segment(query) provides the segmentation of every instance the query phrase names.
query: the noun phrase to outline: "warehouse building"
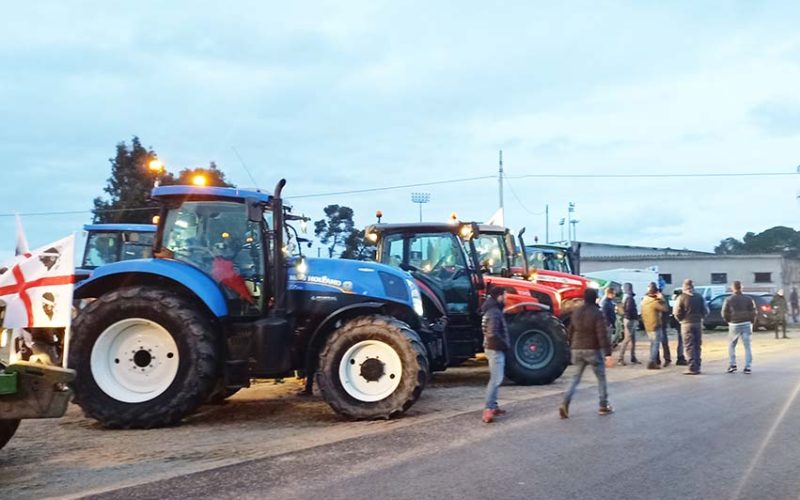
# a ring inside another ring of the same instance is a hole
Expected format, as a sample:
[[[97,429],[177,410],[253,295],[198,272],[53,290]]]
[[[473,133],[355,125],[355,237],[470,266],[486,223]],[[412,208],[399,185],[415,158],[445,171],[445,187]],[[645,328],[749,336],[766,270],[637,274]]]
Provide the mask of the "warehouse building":
[[[586,273],[620,268],[637,269],[653,268],[667,282],[666,291],[670,292],[676,288],[680,288],[682,281],[687,278],[693,279],[696,285],[728,285],[735,280],[740,280],[745,290],[752,291],[774,292],[781,288],[788,290],[792,287],[800,287],[800,259],[777,254],[724,255],[681,249],[642,247],[582,242],[580,248],[580,273]]]

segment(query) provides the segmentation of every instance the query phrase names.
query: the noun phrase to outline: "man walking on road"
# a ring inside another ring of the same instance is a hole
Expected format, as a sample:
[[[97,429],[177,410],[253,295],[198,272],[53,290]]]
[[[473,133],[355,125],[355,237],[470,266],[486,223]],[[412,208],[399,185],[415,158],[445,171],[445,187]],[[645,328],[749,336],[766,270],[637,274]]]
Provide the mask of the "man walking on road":
[[[775,338],[779,339],[779,329],[782,328],[783,338],[786,339],[788,338],[786,334],[787,328],[787,320],[786,316],[787,312],[787,303],[785,298],[783,289],[779,289],[771,301],[771,305],[775,319]]]
[[[559,408],[561,418],[566,419],[569,415],[569,405],[586,367],[591,366],[598,380],[599,400],[599,407],[598,414],[603,415],[613,413],[613,408],[609,405],[605,372],[606,362],[610,366],[613,361],[606,325],[606,319],[596,304],[597,298],[597,290],[593,288],[587,288],[584,293],[584,304],[573,311],[568,331],[569,343],[571,347],[573,365],[577,366],[577,372]]]
[[[506,322],[503,313],[503,305],[505,301],[505,289],[498,287],[491,287],[488,292],[488,296],[481,309],[483,314],[482,327],[484,338],[483,344],[486,357],[489,363],[490,377],[486,394],[486,405],[482,415],[482,422],[491,423],[495,416],[504,415],[505,411],[499,408],[497,402],[498,390],[503,381],[505,364],[505,352],[510,348],[510,339]]]
[[[688,360],[689,370],[684,374],[691,375],[699,375],[701,366],[702,320],[707,314],[708,310],[704,299],[699,295],[694,295],[694,287],[692,279],[686,279],[683,283],[682,292],[675,304],[672,312],[681,325],[681,333],[684,337],[684,342]]]
[[[636,356],[636,341],[635,336],[637,332],[639,315],[634,297],[633,286],[630,282],[623,283],[623,318],[624,332],[625,338],[622,343],[618,361],[622,365],[626,364],[624,360],[625,354],[629,344],[631,347],[631,364],[640,364]]]
[[[800,298],[798,295],[797,288],[793,287],[789,297],[789,301],[791,309],[791,314],[793,321],[793,323],[797,323],[800,316]]]
[[[645,331],[650,341],[650,353],[649,362],[647,366],[648,369],[657,369],[662,368],[658,362],[658,358],[661,341],[662,330],[661,326],[663,313],[668,311],[669,309],[662,295],[659,291],[656,284],[651,282],[648,287],[647,293],[642,302],[642,320]],[[665,360],[668,356],[668,351],[665,351]]]
[[[741,337],[745,352],[745,363],[744,374],[751,374],[752,353],[751,348],[751,337],[754,323],[757,316],[757,310],[754,301],[749,297],[742,295],[742,286],[740,281],[734,281],[732,285],[733,294],[725,300],[722,310],[722,316],[729,326],[729,365],[727,373],[735,373],[737,369],[735,355],[736,344]]]

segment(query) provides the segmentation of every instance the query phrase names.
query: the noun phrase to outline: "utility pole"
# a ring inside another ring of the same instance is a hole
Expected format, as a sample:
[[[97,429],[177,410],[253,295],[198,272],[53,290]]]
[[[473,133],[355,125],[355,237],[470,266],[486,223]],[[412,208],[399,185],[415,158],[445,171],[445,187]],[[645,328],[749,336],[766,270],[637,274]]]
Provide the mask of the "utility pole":
[[[545,232],[546,230],[545,240],[546,244],[549,244],[549,206],[547,203],[545,206]]]
[[[503,153],[501,149],[499,152],[499,173],[498,177],[499,189],[499,207],[502,212],[504,207],[503,192],[503,177],[504,173],[503,168]]]

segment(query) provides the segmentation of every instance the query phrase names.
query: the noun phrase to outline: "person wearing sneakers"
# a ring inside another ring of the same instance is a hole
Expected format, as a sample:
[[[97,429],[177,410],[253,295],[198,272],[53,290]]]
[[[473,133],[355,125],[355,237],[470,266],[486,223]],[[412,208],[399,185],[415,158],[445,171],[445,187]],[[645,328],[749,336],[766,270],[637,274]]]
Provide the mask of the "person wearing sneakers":
[[[497,402],[498,390],[504,379],[505,359],[505,352],[510,348],[510,339],[506,322],[503,313],[503,305],[505,301],[505,289],[496,286],[488,288],[488,296],[481,308],[482,316],[482,329],[484,337],[483,343],[485,355],[489,363],[490,377],[486,394],[486,405],[482,415],[483,423],[491,423],[495,417],[505,414],[505,411],[499,408]]]
[[[606,325],[606,319],[597,304],[597,289],[587,288],[584,293],[584,304],[575,309],[572,314],[568,332],[569,343],[571,347],[572,362],[577,368],[577,372],[569,388],[565,394],[559,410],[560,417],[566,419],[569,415],[569,405],[586,367],[591,366],[598,380],[599,400],[599,414],[604,415],[613,413],[613,408],[609,405],[605,372],[606,364],[611,365],[613,360]]]
[[[636,356],[636,341],[635,337],[637,332],[639,315],[636,303],[634,297],[633,287],[632,283],[627,282],[623,284],[623,313],[624,339],[621,345],[618,363],[622,365],[626,364],[624,360],[625,353],[629,344],[631,347],[631,355],[630,359],[632,364],[640,364]]]
[[[683,335],[686,352],[688,359],[688,370],[685,375],[699,375],[701,366],[702,324],[702,320],[708,313],[707,306],[702,296],[694,293],[693,280],[687,279],[683,281],[682,293],[678,298],[673,308],[673,314],[680,323],[681,327],[680,335]]]
[[[651,281],[648,287],[647,293],[643,299],[641,306],[642,312],[642,320],[645,331],[650,341],[650,355],[649,362],[647,366],[648,369],[658,369],[662,367],[658,361],[662,332],[661,325],[663,313],[668,311],[669,309],[663,296],[659,291],[657,285]]]
[[[779,339],[779,330],[782,326],[783,339],[788,339],[787,334],[787,322],[786,318],[787,310],[787,302],[784,296],[784,289],[779,289],[772,299],[770,304],[772,308],[775,321],[775,338]]]
[[[737,342],[741,337],[745,352],[745,363],[744,374],[750,374],[752,361],[751,338],[754,323],[757,317],[757,309],[753,299],[742,294],[742,285],[740,281],[734,281],[732,285],[733,294],[725,300],[722,310],[722,317],[729,325],[729,345],[728,349],[729,355],[729,362],[728,373],[735,373],[737,369],[735,354]]]

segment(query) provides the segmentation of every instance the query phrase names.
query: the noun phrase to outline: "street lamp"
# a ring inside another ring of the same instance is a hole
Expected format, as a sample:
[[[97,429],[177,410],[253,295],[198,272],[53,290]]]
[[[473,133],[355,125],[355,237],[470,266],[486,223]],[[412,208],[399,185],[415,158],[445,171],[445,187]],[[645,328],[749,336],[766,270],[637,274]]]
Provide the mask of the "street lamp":
[[[411,202],[419,204],[419,221],[422,222],[422,205],[426,203],[430,202],[431,195],[430,193],[412,192],[411,195]]]

